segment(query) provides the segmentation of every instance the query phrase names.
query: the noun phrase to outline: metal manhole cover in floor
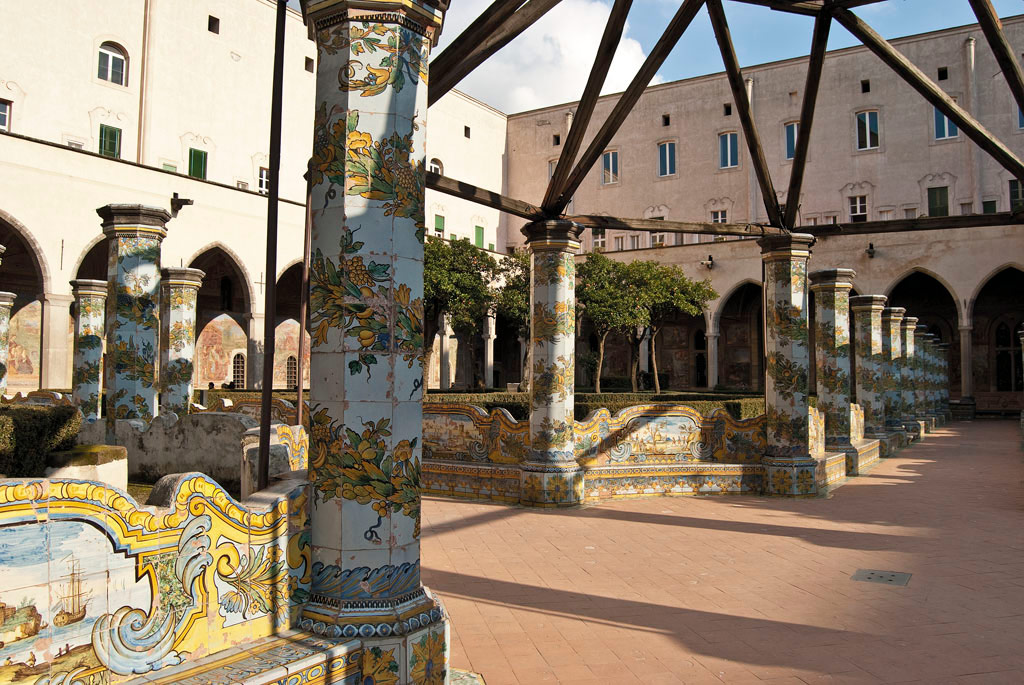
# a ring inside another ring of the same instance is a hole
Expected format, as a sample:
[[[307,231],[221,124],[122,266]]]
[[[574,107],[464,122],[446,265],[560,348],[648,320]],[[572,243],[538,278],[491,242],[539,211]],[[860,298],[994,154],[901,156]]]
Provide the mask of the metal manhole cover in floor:
[[[865,569],[859,569],[851,576],[851,580],[901,586],[907,586],[912,574],[908,573],[877,570]]]

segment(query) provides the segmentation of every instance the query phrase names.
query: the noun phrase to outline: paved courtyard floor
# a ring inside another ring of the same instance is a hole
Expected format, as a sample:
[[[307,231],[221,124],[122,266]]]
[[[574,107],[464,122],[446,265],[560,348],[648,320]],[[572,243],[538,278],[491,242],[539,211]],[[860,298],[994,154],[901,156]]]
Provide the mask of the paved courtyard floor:
[[[552,683],[897,683],[1024,683],[1024,460],[1016,421],[976,421],[950,424],[861,477],[851,479],[828,499],[786,500],[748,497],[662,498],[614,502],[571,511],[543,511],[434,498],[424,500],[423,580],[444,599],[452,617],[452,665],[482,673],[488,685]],[[850,577],[859,568],[913,573],[907,587],[851,581]]]

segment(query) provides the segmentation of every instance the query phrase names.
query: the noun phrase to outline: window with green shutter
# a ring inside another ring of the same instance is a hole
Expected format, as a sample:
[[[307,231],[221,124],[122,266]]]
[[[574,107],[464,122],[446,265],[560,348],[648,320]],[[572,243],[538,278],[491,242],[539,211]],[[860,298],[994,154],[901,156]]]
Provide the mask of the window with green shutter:
[[[949,216],[948,201],[948,189],[945,185],[940,187],[930,187],[927,189],[928,197],[928,215],[931,217]]]
[[[104,156],[115,158],[120,158],[121,150],[121,129],[115,127],[104,125],[100,125],[99,153]]]
[[[474,243],[476,247],[483,247],[484,237],[484,231],[483,227],[479,226],[475,226],[475,243]]]
[[[196,178],[205,180],[207,176],[207,151],[190,148],[189,153],[189,176]]]
[[[1023,206],[1024,206],[1024,196],[1022,196],[1022,190],[1020,182],[1014,178],[1009,181],[1009,191],[1010,207],[1011,211],[1015,211]]]
[[[442,215],[435,214],[434,229],[438,235],[443,236],[445,229],[445,217]]]
[[[983,214],[993,214],[997,213],[997,200],[985,200],[982,202]]]

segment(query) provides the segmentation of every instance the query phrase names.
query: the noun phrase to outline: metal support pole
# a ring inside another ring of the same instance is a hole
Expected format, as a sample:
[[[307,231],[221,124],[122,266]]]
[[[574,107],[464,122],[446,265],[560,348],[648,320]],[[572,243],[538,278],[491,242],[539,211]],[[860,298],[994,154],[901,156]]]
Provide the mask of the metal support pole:
[[[268,484],[271,408],[274,364],[276,305],[276,267],[278,210],[282,128],[283,70],[287,0],[278,0],[276,22],[271,119],[268,203],[267,220],[265,311],[264,327],[263,382],[262,392],[257,479],[257,490],[264,490]]]
[[[303,425],[304,402],[303,398],[304,390],[304,357],[306,349],[305,339],[306,335],[309,297],[309,268],[311,253],[311,235],[312,215],[311,204],[312,176],[308,168],[305,175],[306,183],[306,195],[304,237],[303,258],[301,273],[299,322],[300,326],[298,345],[296,424]]]

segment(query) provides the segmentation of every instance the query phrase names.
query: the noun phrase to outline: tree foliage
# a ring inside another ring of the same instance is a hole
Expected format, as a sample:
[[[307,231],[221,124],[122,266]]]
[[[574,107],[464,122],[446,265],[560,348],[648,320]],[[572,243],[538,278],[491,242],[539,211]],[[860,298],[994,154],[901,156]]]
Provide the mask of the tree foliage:
[[[530,277],[531,259],[530,254],[524,248],[504,257],[498,264],[498,284],[494,296],[494,310],[499,313],[514,327],[517,337],[526,340],[530,340],[530,311],[531,289]],[[522,351],[521,367],[521,389],[525,390],[529,383],[529,352],[532,346],[527,343]]]
[[[577,302],[580,312],[590,320],[598,339],[598,356],[595,374],[595,391],[600,393],[600,379],[603,365],[605,340],[610,332],[617,331],[627,332],[630,328],[635,329],[639,326],[646,326],[645,310],[638,306],[638,294],[629,288],[625,265],[610,259],[598,253],[592,253],[578,268],[579,281],[576,287]]]

